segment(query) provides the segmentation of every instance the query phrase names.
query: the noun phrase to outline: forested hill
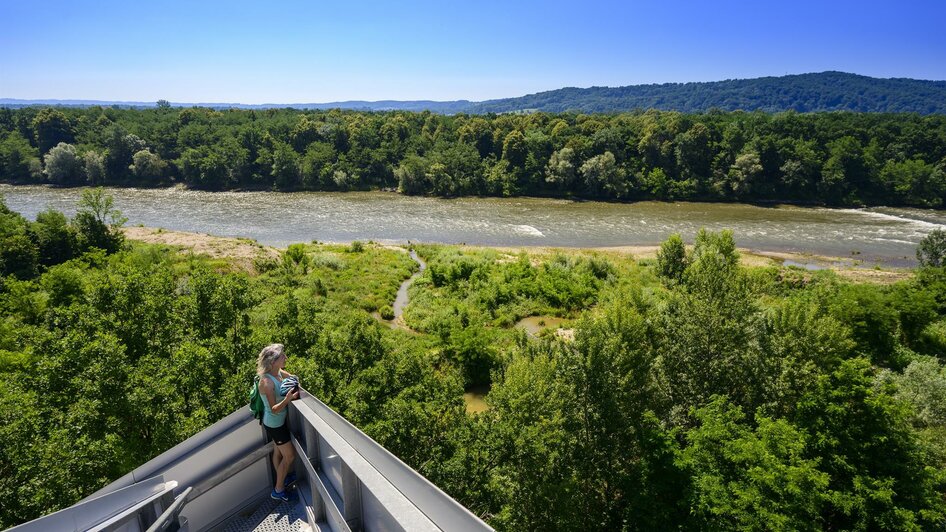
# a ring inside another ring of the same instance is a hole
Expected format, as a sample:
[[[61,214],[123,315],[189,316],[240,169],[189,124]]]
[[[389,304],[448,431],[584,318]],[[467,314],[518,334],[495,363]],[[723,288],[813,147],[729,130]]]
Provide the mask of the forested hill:
[[[639,109],[652,109],[697,112],[713,109],[777,112],[791,110],[802,112],[835,111],[876,112],[910,112],[929,114],[946,112],[946,81],[931,81],[902,78],[883,79],[840,72],[824,72],[807,74],[712,82],[675,83],[613,87],[565,88],[519,97],[474,103],[468,111],[473,113],[529,111],[560,112],[566,111],[597,112],[618,112]]]
[[[946,81],[931,81],[902,78],[883,79],[840,72],[824,72],[797,75],[711,82],[674,83],[614,87],[566,88],[518,97],[475,102],[465,100],[447,101],[416,100],[344,101],[321,103],[265,104],[217,103],[170,103],[174,107],[192,107],[256,109],[286,108],[307,109],[346,109],[368,111],[428,111],[445,114],[467,113],[472,114],[539,111],[550,112],[574,111],[604,113],[652,109],[686,112],[700,112],[712,109],[776,112],[792,110],[800,112],[839,111],[870,112],[903,112],[925,114],[946,113]],[[113,106],[135,108],[156,107],[154,102],[74,100],[24,100],[0,98],[0,106],[13,108],[43,105],[72,107]]]

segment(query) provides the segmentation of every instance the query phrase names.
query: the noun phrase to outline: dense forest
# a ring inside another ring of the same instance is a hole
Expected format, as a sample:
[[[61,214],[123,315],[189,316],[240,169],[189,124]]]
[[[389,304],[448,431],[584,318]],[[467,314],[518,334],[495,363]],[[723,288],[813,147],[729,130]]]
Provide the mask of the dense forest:
[[[519,97],[472,103],[464,112],[512,112],[530,110],[555,113],[569,111],[592,113],[631,111],[641,109],[656,109],[689,113],[709,111],[713,109],[776,112],[786,111],[809,112],[836,111],[927,114],[946,113],[946,81],[931,81],[902,78],[883,79],[841,72],[818,73],[708,82],[673,83],[612,87],[566,88]]]
[[[444,115],[406,112],[304,111],[289,109],[249,110],[178,109],[162,101],[157,108],[140,110],[96,107],[0,109],[0,181],[68,185],[164,186],[176,183],[209,190],[242,189],[310,190],[397,189],[402,193],[444,196],[477,195],[527,195],[623,200],[777,201],[849,205],[877,204],[941,207],[946,193],[946,115],[826,113],[709,112],[701,114],[653,111],[618,114],[560,114]]]
[[[692,247],[672,234],[653,260],[592,251],[517,251],[430,245],[415,248],[430,266],[411,287],[405,331],[382,324],[373,314],[388,314],[398,286],[417,268],[404,251],[363,242],[349,245],[294,244],[273,259],[263,255],[250,267],[122,238],[122,216],[101,189],[86,190],[74,219],[48,210],[32,221],[0,206],[0,449],[0,528],[13,525],[74,502],[244,404],[258,350],[269,342],[284,342],[304,386],[499,530],[943,530],[946,521],[946,238],[937,232],[921,246],[921,269],[893,285],[856,284],[828,271],[742,266],[732,233],[699,232]],[[523,317],[566,318],[567,335],[549,329],[530,337],[513,325]],[[461,393],[472,386],[487,387],[487,411],[467,414]]]

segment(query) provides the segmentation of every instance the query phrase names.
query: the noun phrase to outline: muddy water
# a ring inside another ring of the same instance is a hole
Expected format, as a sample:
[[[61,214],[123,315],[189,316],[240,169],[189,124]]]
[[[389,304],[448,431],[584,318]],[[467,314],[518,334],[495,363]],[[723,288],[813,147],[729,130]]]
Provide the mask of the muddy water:
[[[637,202],[626,204],[531,198],[474,198],[444,199],[412,197],[382,192],[318,193],[230,192],[206,192],[169,188],[165,189],[109,189],[118,208],[128,217],[128,224],[251,238],[268,245],[285,246],[293,242],[372,240],[391,243],[420,242],[462,243],[495,246],[531,246],[586,247],[657,244],[676,231],[690,242],[699,228],[734,230],[738,246],[760,251],[803,252],[897,266],[914,265],[916,244],[934,228],[946,228],[946,211],[894,208],[843,209],[785,206],[764,207],[739,204]],[[9,207],[31,218],[48,206],[72,214],[83,189],[57,189],[48,187],[0,185],[0,191]]]
[[[468,389],[463,395],[467,414],[477,414],[485,411],[489,409],[489,406],[486,401],[485,398],[489,392],[489,388],[486,386],[475,386]]]
[[[555,329],[568,320],[562,318],[546,316],[531,316],[520,319],[514,326],[524,330],[531,336],[536,336],[543,331],[547,329]]]
[[[399,288],[392,306],[394,315],[394,320],[402,315],[409,301],[408,290],[411,285],[423,273],[426,268],[426,264],[417,254],[412,248],[409,252],[411,257],[419,266],[419,270],[402,283]]]

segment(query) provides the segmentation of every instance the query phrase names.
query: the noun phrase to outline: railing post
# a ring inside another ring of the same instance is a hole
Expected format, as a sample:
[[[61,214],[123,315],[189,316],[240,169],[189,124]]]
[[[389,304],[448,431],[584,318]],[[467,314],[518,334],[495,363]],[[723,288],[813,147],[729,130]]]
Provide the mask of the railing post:
[[[142,512],[139,516],[139,526],[143,529],[148,529],[156,522],[160,515],[172,505],[175,499],[173,492],[169,491],[162,496]]]
[[[318,434],[315,428],[307,422],[301,420],[303,419],[300,415],[300,421],[304,427],[304,446],[307,457],[316,469],[319,469],[319,454]]]
[[[361,530],[362,525],[361,483],[355,474],[344,461],[341,465],[343,493],[341,495],[343,499],[344,507],[344,519],[352,530]]]
[[[291,413],[292,417],[292,426],[297,437],[297,441],[304,452],[304,456],[297,452],[296,474],[300,476],[309,474],[305,464],[298,463],[304,460],[308,461],[308,465],[316,472],[321,468],[319,461],[319,438],[316,430],[297,409],[296,405],[292,405]],[[325,504],[316,487],[318,479],[309,479],[310,492],[312,498],[311,511],[316,522],[326,520],[326,513]]]

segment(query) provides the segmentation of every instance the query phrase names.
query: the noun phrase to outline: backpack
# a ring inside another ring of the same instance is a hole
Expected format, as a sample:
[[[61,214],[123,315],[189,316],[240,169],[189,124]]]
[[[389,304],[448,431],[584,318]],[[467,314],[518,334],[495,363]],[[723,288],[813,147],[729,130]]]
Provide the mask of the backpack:
[[[260,393],[259,386],[260,378],[258,375],[254,378],[254,382],[249,393],[249,407],[255,418],[258,419],[260,424],[262,424],[262,420],[265,410],[264,401]]]

